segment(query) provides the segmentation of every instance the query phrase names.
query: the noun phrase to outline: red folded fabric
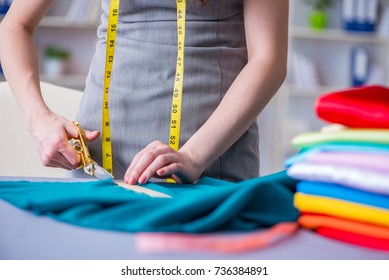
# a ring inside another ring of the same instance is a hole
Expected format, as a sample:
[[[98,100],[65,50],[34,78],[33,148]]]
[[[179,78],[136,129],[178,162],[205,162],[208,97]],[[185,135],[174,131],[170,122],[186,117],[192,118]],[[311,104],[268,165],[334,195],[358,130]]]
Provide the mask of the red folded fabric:
[[[389,128],[389,88],[375,85],[373,86],[367,86],[351,88],[341,91],[332,92],[321,96],[316,99],[315,106],[315,111],[318,117],[328,122],[341,124],[349,127],[368,128]]]
[[[320,227],[315,231],[320,235],[345,242],[369,248],[381,250],[389,252],[389,240],[375,237],[368,236],[360,234],[349,232],[342,230],[326,227]]]

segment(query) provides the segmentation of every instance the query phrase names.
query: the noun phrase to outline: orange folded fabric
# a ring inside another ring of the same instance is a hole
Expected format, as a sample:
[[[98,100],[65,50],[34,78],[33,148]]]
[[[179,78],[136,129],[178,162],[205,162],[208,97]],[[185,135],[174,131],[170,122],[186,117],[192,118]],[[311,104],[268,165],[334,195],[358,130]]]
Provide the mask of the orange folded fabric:
[[[298,218],[298,222],[301,226],[307,228],[315,230],[323,227],[336,229],[354,233],[367,236],[384,239],[389,241],[389,228],[371,224],[360,222],[329,216],[310,214],[304,214]]]

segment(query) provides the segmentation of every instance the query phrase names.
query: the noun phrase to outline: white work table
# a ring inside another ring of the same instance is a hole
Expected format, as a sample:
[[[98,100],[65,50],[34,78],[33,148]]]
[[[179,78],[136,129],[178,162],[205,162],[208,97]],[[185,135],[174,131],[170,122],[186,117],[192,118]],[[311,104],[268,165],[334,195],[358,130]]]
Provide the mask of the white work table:
[[[350,259],[374,260],[372,259],[389,260],[389,253],[363,248],[323,237],[307,230],[301,229],[294,235],[267,248],[236,254],[219,254],[207,252],[175,252],[153,253],[143,253],[136,250],[134,234],[84,228],[56,221],[45,216],[36,216],[30,212],[19,209],[0,199],[0,259],[5,260],[37,259],[42,260],[81,260],[85,259],[94,260],[126,260],[133,259],[138,260],[157,259],[170,260],[174,259],[185,260],[219,259],[252,260],[258,259],[271,260],[329,260]],[[62,179],[54,178],[27,178],[32,180],[62,181]],[[0,180],[14,180],[27,179],[21,177],[0,177]]]

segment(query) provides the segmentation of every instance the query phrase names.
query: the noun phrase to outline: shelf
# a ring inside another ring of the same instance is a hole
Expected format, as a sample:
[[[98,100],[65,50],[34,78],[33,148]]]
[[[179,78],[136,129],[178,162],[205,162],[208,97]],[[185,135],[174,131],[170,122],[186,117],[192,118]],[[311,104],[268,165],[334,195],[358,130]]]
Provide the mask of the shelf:
[[[39,27],[50,28],[65,28],[86,29],[97,29],[98,27],[98,23],[96,22],[84,21],[85,22],[70,21],[65,18],[66,17],[60,16],[45,16],[41,21],[39,24]],[[4,15],[0,15],[0,23],[4,17]]]
[[[42,20],[39,25],[39,27],[43,27],[64,28],[68,28],[89,29],[97,29],[99,23],[86,21],[84,22],[70,21],[65,18],[66,17],[58,16],[45,16]]]
[[[44,82],[46,82],[60,86],[81,90],[83,90],[85,86],[86,76],[87,75],[76,75],[68,74],[54,77],[48,76],[44,74],[40,74],[40,80]],[[1,74],[0,75],[0,82],[6,81],[5,77]]]
[[[353,31],[349,31],[337,29],[328,29],[315,31],[308,27],[291,27],[289,33],[290,31],[290,38],[307,39],[311,39],[331,41],[335,41],[357,43],[366,43],[385,44],[389,43],[389,38],[386,38],[378,36],[374,33],[366,33]]]
[[[311,98],[315,98],[322,94],[328,93],[331,92],[338,90],[344,89],[347,87],[335,86],[320,86],[309,88],[300,87],[295,85],[289,84],[291,85],[286,85],[288,91],[290,96],[297,97]]]
[[[49,76],[44,74],[40,74],[40,80],[46,82],[54,84],[60,86],[76,89],[83,89],[85,86],[86,75],[77,75],[69,74],[58,76]]]

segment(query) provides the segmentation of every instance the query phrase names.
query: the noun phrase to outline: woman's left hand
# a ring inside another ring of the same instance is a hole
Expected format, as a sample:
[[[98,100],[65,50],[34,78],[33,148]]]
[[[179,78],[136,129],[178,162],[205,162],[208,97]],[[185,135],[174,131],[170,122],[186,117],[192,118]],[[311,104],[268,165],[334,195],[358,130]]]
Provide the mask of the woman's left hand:
[[[178,183],[193,183],[198,179],[203,171],[203,169],[195,164],[188,154],[173,149],[166,144],[160,141],[154,141],[138,153],[133,160],[126,172],[124,180],[127,184],[134,184],[138,183],[143,184],[147,182],[151,177],[162,178],[173,178]]]

